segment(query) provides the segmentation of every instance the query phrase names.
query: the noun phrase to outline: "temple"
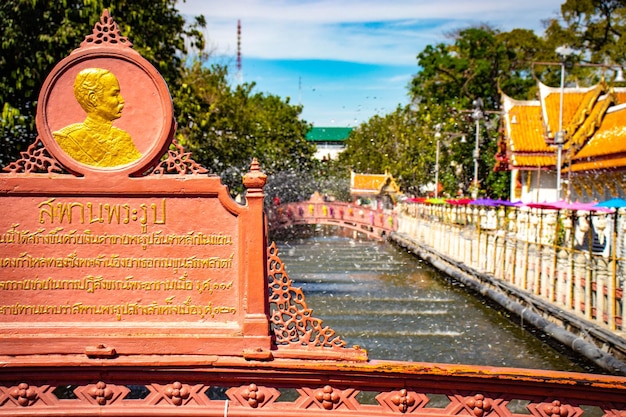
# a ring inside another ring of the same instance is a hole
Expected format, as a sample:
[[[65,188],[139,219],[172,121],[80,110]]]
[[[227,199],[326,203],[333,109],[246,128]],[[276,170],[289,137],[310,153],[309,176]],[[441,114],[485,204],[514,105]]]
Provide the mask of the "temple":
[[[558,147],[556,137],[560,124],[564,133],[562,148],[561,168],[564,193],[560,196],[571,201],[587,202],[612,196],[624,196],[626,192],[626,178],[622,173],[626,166],[626,140],[626,88],[615,88],[603,80],[596,85],[586,88],[575,87],[555,88],[538,82],[539,91],[537,100],[515,100],[502,92],[503,126],[494,169],[512,171],[510,200],[527,202],[550,201],[559,200],[556,191],[556,172]],[[561,112],[561,94],[563,103]]]

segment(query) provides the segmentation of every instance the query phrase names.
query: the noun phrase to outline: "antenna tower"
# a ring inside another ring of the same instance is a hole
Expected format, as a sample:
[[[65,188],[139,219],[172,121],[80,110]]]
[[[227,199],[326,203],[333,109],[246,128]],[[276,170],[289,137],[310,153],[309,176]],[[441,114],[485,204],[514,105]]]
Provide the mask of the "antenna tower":
[[[238,20],[237,31],[237,78],[240,85],[243,81],[242,69],[241,50],[241,20]]]

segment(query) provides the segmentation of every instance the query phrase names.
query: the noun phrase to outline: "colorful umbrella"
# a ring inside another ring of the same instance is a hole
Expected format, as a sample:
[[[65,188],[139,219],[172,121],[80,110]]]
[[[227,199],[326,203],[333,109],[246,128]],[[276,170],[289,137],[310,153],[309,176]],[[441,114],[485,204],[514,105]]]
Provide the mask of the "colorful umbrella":
[[[558,202],[540,202],[534,203],[529,203],[524,204],[528,207],[541,209],[558,210],[562,209],[564,208],[562,203]]]
[[[516,202],[512,202],[507,200],[503,200],[497,199],[499,200],[494,200],[500,205],[501,205],[513,207],[518,207],[523,205],[524,204],[520,201]]]
[[[460,206],[458,205],[467,205],[472,203],[473,201],[472,199],[464,198],[461,198],[457,199],[449,199],[445,200],[448,204]]]
[[[527,203],[526,206],[534,208],[546,209],[559,210],[569,210],[576,211],[580,210],[585,211],[611,211],[605,207],[601,207],[594,203],[583,203],[575,202],[571,203],[564,200],[553,202]]]
[[[425,200],[426,203],[433,204],[445,204],[446,201],[442,198],[429,198]]]
[[[412,198],[408,198],[404,201],[408,202],[415,203],[424,203],[426,199],[425,197],[410,197]]]
[[[626,200],[625,200],[621,198],[615,198],[599,203],[595,204],[595,206],[599,207],[612,208],[617,209],[626,207]]]
[[[495,200],[488,198],[483,198],[475,200],[469,204],[474,205],[476,205],[494,207],[500,205],[497,200]]]

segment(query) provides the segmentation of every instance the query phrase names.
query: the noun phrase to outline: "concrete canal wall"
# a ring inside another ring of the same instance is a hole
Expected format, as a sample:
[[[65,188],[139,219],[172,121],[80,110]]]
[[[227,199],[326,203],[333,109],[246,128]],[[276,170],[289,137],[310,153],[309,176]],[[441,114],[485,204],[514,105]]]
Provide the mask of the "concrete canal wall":
[[[540,330],[568,348],[590,360],[601,368],[618,375],[626,375],[626,344],[624,339],[578,317],[501,281],[491,275],[479,272],[424,245],[403,234],[393,233],[389,238],[392,242],[409,251],[452,278],[460,282],[471,290],[486,297],[504,308],[512,314],[519,317],[521,325],[527,324]]]

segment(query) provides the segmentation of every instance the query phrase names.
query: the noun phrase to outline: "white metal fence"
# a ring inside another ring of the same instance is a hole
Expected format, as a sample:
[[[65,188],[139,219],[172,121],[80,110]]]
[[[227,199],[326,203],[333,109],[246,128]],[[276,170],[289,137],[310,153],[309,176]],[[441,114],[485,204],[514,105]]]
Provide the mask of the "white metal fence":
[[[493,207],[438,205],[404,203],[399,206],[398,231],[435,250],[478,271],[489,274],[548,301],[564,310],[572,312],[609,330],[624,334],[623,313],[626,306],[624,299],[624,278],[626,270],[626,221],[621,214],[589,211],[549,210],[536,208],[499,206]]]

